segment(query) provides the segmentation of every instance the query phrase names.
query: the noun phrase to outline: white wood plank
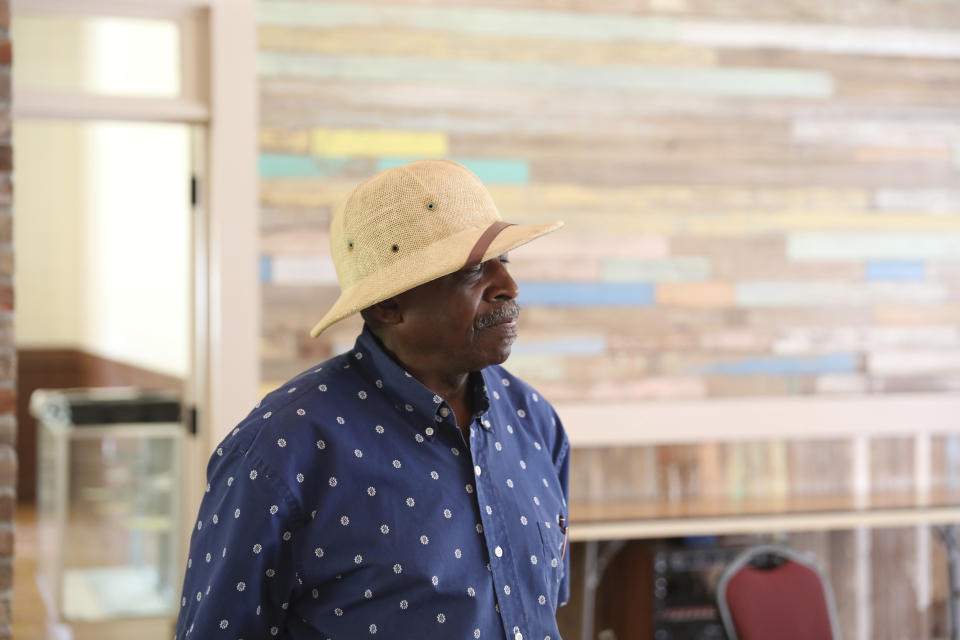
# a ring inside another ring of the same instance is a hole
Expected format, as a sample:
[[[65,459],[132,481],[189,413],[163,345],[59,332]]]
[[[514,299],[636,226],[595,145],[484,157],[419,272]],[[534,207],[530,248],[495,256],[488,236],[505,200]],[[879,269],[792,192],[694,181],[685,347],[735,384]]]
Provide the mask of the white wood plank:
[[[676,41],[680,43],[731,48],[767,48],[860,55],[954,58],[960,57],[960,31],[954,30],[885,27],[887,28],[751,21],[720,21],[693,20],[678,21]]]

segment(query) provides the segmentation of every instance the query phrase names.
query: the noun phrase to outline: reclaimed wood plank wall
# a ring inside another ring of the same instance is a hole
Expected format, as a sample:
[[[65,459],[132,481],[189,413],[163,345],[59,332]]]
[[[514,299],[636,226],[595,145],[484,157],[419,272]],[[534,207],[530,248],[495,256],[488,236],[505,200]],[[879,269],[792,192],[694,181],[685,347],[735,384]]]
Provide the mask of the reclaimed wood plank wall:
[[[525,311],[510,367],[552,398],[572,400],[956,390],[960,385],[960,5],[946,0],[772,3],[743,0],[715,3],[698,0],[540,0],[345,3],[262,1],[260,11],[263,382],[270,387],[352,343],[359,323],[347,322],[314,341],[306,333],[338,294],[326,239],[330,212],[358,181],[383,168],[416,157],[446,156],[465,163],[487,183],[507,220],[565,219],[569,229],[514,252],[512,259]]]
[[[506,219],[522,223],[561,218],[569,228],[512,253],[512,270],[521,287],[521,336],[507,365],[556,401],[642,400],[770,395],[960,391],[960,4],[952,0],[883,0],[775,2],[752,0],[381,0],[350,2],[262,0],[259,6],[262,353],[263,390],[350,346],[361,325],[356,318],[335,326],[315,341],[307,333],[339,294],[326,235],[332,209],[359,181],[386,167],[419,157],[447,157],[464,163],[485,180]],[[864,592],[842,561],[831,568],[847,636],[861,638],[927,638],[942,623],[942,553],[921,532],[879,531],[840,536],[862,554],[889,559],[883,582],[908,584],[910,593]],[[657,476],[609,453],[581,452],[597,466]],[[953,438],[936,452],[951,459],[934,467],[952,469],[960,460]],[[903,445],[901,458],[875,473],[879,481],[914,453]],[[810,460],[832,459],[824,447],[808,451]]]

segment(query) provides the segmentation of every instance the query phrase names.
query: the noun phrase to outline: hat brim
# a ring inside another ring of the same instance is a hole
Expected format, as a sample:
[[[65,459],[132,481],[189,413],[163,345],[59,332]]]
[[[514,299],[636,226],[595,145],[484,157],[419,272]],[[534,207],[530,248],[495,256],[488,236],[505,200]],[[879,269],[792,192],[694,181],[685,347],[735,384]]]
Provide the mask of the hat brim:
[[[478,228],[461,232],[403,258],[388,268],[380,270],[342,293],[332,307],[310,332],[311,337],[316,337],[331,325],[365,308],[441,277],[457,271],[463,267],[469,253],[486,228]],[[491,259],[542,236],[557,230],[565,224],[561,220],[549,223],[530,225],[512,225],[505,228],[495,237],[483,255],[482,262]]]

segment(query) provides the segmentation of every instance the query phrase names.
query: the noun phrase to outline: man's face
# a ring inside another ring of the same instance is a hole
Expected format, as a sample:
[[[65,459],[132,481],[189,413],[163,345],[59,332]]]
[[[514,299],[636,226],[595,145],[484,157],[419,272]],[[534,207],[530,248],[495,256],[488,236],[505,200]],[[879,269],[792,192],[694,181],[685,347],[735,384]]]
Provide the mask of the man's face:
[[[397,328],[398,336],[408,348],[415,349],[419,357],[435,372],[464,373],[504,362],[509,355],[517,334],[518,305],[514,302],[518,292],[517,285],[507,271],[507,255],[470,267],[421,285],[396,297],[404,320]]]

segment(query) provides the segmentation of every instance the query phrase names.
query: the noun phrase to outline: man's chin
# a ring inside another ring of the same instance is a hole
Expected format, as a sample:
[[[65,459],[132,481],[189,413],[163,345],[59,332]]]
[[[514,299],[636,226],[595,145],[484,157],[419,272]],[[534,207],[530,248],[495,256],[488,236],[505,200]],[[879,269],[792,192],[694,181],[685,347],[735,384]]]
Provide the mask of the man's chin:
[[[494,365],[499,365],[504,363],[509,357],[511,355],[513,340],[510,340],[509,343],[498,349],[491,351],[487,366]]]
[[[507,360],[511,354],[512,347],[517,337],[516,326],[506,327],[498,326],[480,329],[475,336],[475,346],[481,358],[483,367],[501,364]]]

